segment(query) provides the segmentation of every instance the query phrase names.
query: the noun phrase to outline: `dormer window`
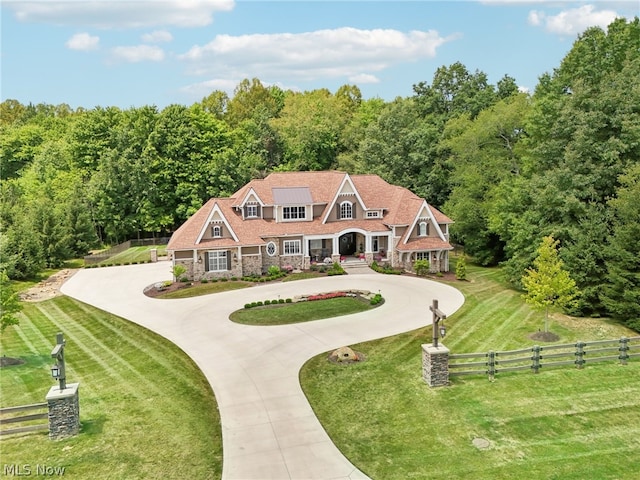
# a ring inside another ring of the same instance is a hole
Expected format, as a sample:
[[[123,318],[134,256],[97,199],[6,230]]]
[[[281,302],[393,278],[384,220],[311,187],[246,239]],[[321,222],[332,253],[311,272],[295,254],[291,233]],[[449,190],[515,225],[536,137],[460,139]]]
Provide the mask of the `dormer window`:
[[[214,225],[216,226],[212,226],[211,233],[213,238],[218,238],[222,237],[222,227],[219,225]]]
[[[258,205],[256,204],[249,204],[245,206],[245,218],[257,218],[258,216]]]
[[[352,219],[353,217],[353,205],[350,201],[345,201],[340,204],[340,219]]]
[[[367,211],[366,213],[366,217],[369,218],[380,218],[380,212],[378,211]]]
[[[421,236],[427,236],[429,235],[429,231],[428,224],[427,222],[420,222],[419,224],[418,235]]]
[[[291,220],[306,219],[306,208],[303,206],[288,206],[290,207],[285,206],[283,209],[283,220]]]

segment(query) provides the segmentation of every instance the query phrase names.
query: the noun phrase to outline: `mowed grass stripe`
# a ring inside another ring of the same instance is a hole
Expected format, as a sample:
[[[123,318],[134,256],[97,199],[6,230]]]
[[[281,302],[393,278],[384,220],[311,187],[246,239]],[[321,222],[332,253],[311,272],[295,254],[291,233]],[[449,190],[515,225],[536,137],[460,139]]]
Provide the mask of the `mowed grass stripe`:
[[[101,367],[103,371],[102,373],[114,378],[121,382],[130,375],[134,376],[139,383],[147,383],[146,387],[158,394],[162,391],[154,384],[148,381],[146,376],[139,372],[138,368],[126,361],[113,350],[99,339],[80,322],[75,321],[70,323],[67,329],[68,335],[66,334],[67,343],[80,348],[87,358]],[[64,317],[73,319],[74,317],[68,314],[55,303],[51,303],[46,306],[59,314],[55,316],[51,313],[45,312],[50,321],[61,329],[63,326],[56,318]],[[132,391],[136,396],[140,390],[135,387]],[[84,367],[82,363],[77,363],[78,368]],[[93,365],[88,367],[93,370]],[[86,323],[86,317],[82,318]],[[118,338],[123,339],[122,334]]]
[[[78,312],[70,312],[70,315],[74,316],[86,315],[91,318],[91,322],[79,318],[75,321],[86,323],[87,328],[91,330],[109,331],[118,339],[118,346],[125,346],[137,349],[141,351],[146,350],[150,347],[151,357],[154,361],[170,371],[175,363],[184,361],[184,354],[180,351],[170,352],[169,356],[156,354],[157,348],[161,346],[160,337],[156,338],[147,336],[143,337],[123,334],[122,322],[118,325],[109,314],[89,306],[81,302],[75,302],[76,307],[78,308]],[[144,342],[139,341],[140,338],[144,338]],[[138,328],[144,329],[144,327],[138,326]]]
[[[134,348],[107,329],[101,331],[98,323],[71,299],[59,297],[40,304],[25,304],[23,325],[10,328],[1,338],[3,352],[27,359],[32,355],[16,331],[24,326],[23,333],[36,348],[43,342],[45,365],[28,363],[8,370],[16,374],[0,375],[1,389],[6,398],[11,398],[8,406],[43,401],[45,394],[54,383],[49,371],[51,345],[55,342],[55,332],[62,330],[69,341],[67,348],[68,381],[80,383],[80,411],[82,427],[80,435],[60,442],[51,442],[44,432],[8,437],[2,440],[2,461],[7,464],[47,464],[66,467],[64,478],[83,480],[87,478],[126,479],[169,478],[204,478],[217,480],[221,478],[222,455],[221,432],[217,407],[210,386],[196,365],[186,356],[173,364],[171,371],[153,361],[154,357],[178,358],[182,352],[169,342],[138,326],[96,310],[105,321],[117,325],[121,321],[121,335],[136,337],[143,345],[148,338],[150,355],[143,349]],[[118,372],[115,376],[92,356],[92,352],[105,358]],[[131,371],[131,364],[145,376],[145,381]],[[114,360],[109,352],[115,352],[121,360]],[[90,335],[82,330],[90,325]],[[35,391],[37,398],[27,398]]]
[[[87,372],[94,371],[93,379],[101,378],[103,382],[107,380],[129,385],[125,377],[114,367],[120,362],[117,356],[107,349],[98,341],[94,338],[90,347],[84,343],[79,333],[80,327],[75,322],[67,322],[63,324],[55,319],[53,314],[48,311],[51,305],[39,304],[37,307],[40,311],[51,323],[64,332],[66,343],[66,360],[67,382],[72,383],[77,379],[85,377],[93,378]],[[77,351],[73,362],[72,358],[76,349],[80,350],[80,356]],[[127,393],[134,393],[136,388],[130,388]],[[96,364],[100,367],[96,372],[95,368]],[[93,386],[93,382],[86,382]],[[95,353],[100,350],[100,354]]]

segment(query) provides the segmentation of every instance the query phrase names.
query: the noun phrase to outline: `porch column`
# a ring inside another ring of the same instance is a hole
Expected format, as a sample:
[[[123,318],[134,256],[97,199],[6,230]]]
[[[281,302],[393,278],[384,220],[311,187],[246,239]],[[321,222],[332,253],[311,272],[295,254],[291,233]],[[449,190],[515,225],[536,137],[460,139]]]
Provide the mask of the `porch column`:
[[[338,236],[334,236],[332,239],[332,255],[339,255],[339,238]]]
[[[366,233],[365,238],[365,253],[371,253],[372,251],[372,237],[370,233]]]

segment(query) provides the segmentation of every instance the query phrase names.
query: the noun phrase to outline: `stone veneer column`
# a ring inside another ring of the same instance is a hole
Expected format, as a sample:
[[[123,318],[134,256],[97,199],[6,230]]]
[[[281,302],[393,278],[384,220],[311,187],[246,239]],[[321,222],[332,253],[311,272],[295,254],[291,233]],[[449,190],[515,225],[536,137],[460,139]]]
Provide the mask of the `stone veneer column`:
[[[448,363],[449,349],[440,343],[436,348],[431,344],[422,344],[422,351],[423,380],[431,387],[445,386],[449,384],[449,372]]]
[[[68,384],[66,389],[61,391],[58,386],[52,387],[46,397],[48,403],[49,435],[49,439],[58,439],[76,435],[78,434],[80,429],[79,410],[79,383]]]

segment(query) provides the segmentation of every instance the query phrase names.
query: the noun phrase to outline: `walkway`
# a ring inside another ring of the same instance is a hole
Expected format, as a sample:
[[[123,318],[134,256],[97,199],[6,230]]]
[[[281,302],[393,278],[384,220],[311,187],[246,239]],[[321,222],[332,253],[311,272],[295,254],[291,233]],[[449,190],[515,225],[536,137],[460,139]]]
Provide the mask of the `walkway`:
[[[346,459],[332,442],[314,414],[298,382],[298,373],[304,362],[314,355],[340,347],[412,330],[429,324],[431,317],[428,307],[433,299],[438,297],[442,311],[450,315],[465,302],[461,292],[442,284],[409,277],[372,274],[330,277],[292,282],[268,284],[251,288],[180,300],[161,300],[148,298],[142,292],[145,286],[170,278],[170,265],[165,262],[152,264],[81,270],[63,285],[62,293],[132,321],[156,332],[178,345],[196,362],[212,386],[220,411],[223,440],[223,480],[310,479],[364,479],[368,478]],[[249,301],[291,297],[298,294],[338,290],[347,288],[380,291],[387,301],[381,307],[364,313],[300,324],[266,327],[239,325],[228,320],[228,315]]]

